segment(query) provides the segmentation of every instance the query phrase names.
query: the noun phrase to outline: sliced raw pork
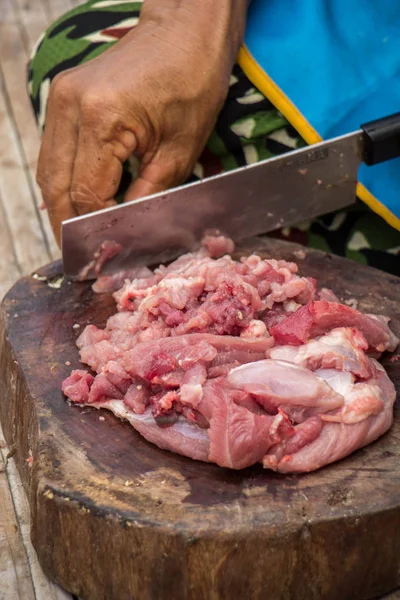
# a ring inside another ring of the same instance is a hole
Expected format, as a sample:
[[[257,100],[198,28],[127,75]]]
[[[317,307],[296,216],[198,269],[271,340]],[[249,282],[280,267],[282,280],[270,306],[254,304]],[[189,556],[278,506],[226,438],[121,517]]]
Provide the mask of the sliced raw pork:
[[[128,420],[145,439],[163,449],[232,469],[241,469],[257,463],[282,473],[311,471],[341,458],[382,435],[391,425],[395,395],[394,388],[382,367],[370,356],[394,349],[398,341],[389,328],[387,317],[364,314],[341,303],[329,289],[318,291],[315,279],[299,276],[296,263],[251,256],[237,261],[232,258],[233,242],[220,235],[207,235],[201,249],[154,270],[139,269],[99,279],[93,287],[99,292],[121,287],[114,295],[118,311],[110,317],[104,329],[88,325],[77,340],[81,361],[93,370],[76,370],[61,384],[65,395],[76,404],[109,409],[119,418]],[[100,269],[104,261],[119,250],[108,242],[92,268]]]

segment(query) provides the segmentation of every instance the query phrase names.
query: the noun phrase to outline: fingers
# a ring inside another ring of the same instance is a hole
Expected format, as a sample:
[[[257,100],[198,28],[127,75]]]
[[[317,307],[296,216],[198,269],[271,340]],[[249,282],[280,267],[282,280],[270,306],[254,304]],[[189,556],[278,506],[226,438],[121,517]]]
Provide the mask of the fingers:
[[[66,73],[55,78],[50,91],[46,125],[43,137],[39,159],[37,178],[50,219],[57,242],[60,243],[62,221],[84,213],[90,212],[115,204],[114,197],[118,189],[122,173],[122,164],[136,149],[136,137],[131,130],[121,127],[119,113],[112,112],[104,97],[82,95],[72,77]]]
[[[104,138],[104,132],[107,128],[102,129],[102,135],[98,133],[99,126],[97,121],[97,128],[89,120],[83,122],[80,129],[70,191],[72,205],[77,214],[83,214],[115,204],[113,199],[118,189],[122,174],[122,165],[136,149],[136,137],[130,130],[122,129]]]
[[[149,159],[144,158],[141,164],[140,175],[129,187],[124,198],[125,202],[158,193],[180,184],[187,178],[191,171],[192,164],[194,161],[186,150],[184,145],[174,144],[164,144],[154,156]]]
[[[37,180],[42,192],[44,202],[48,210],[50,220],[57,243],[60,245],[61,231],[61,221],[77,216],[76,212],[71,204],[69,192],[71,183],[78,136],[77,121],[77,111],[62,78],[55,78],[50,91],[45,130],[43,136],[38,163]]]
[[[150,182],[143,178],[141,176],[135,180],[131,184],[125,194],[124,198],[124,202],[152,195],[163,191],[167,189],[167,186],[163,186],[162,184],[154,183]]]

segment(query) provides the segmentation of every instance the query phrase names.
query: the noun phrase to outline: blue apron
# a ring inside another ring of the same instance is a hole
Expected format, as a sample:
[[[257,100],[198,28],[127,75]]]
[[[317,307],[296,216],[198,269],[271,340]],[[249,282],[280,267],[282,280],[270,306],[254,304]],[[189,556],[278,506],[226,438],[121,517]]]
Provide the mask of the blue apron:
[[[239,62],[248,77],[288,120],[309,144],[350,132],[359,128],[362,123],[400,111],[400,1],[394,0],[253,0],[249,9],[244,48],[240,51]],[[400,158],[371,167],[361,166],[359,171],[357,195],[392,226],[400,230]]]

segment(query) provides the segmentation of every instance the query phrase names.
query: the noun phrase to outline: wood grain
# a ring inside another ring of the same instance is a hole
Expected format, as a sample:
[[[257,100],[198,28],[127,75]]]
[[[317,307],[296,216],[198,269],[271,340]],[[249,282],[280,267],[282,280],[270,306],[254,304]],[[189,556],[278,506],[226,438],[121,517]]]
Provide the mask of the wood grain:
[[[19,528],[14,510],[12,497],[10,491],[6,474],[6,460],[0,448],[0,581],[1,585],[0,590],[0,598],[8,599],[35,600],[34,590],[32,584],[24,546],[19,534]],[[0,446],[5,446],[4,441],[0,435]]]
[[[36,41],[35,36],[39,27],[32,29],[34,20],[28,20],[23,23],[19,20],[20,14],[11,0],[2,0],[7,8],[7,15],[0,23],[0,45],[1,67],[3,78],[3,93],[4,103],[8,108],[9,118],[15,133],[13,144],[20,157],[20,162],[18,167],[22,172],[20,176],[21,181],[25,183],[25,191],[20,202],[24,202],[26,208],[30,209],[30,204],[33,205],[36,221],[41,233],[42,243],[50,259],[55,259],[60,257],[59,250],[54,240],[47,214],[39,210],[42,203],[42,197],[36,182],[36,170],[40,141],[28,96],[26,74],[28,60],[33,46]],[[47,27],[48,23],[37,2],[28,3],[30,13],[37,14],[39,9],[40,19],[36,18],[43,31]],[[17,213],[16,223],[12,222],[13,229],[17,228],[21,213]],[[8,197],[15,193],[8,182]]]
[[[110,297],[93,295],[88,284],[70,284],[65,280],[60,290],[50,288],[46,283],[27,277],[19,281],[5,298],[2,310],[3,332],[0,361],[2,373],[0,416],[8,443],[16,447],[15,459],[31,503],[33,542],[45,572],[65,588],[85,599],[229,599],[370,599],[391,591],[400,585],[400,424],[397,408],[394,428],[377,442],[341,462],[306,476],[281,476],[256,467],[238,473],[193,461],[157,449],[107,412],[68,406],[59,390],[62,379],[79,363],[74,343],[78,333],[73,324],[80,324],[80,331],[89,321],[101,326],[115,309]],[[393,330],[400,332],[399,300],[400,279],[345,260],[309,250],[301,266],[305,274],[318,277],[320,283],[331,287],[344,299],[356,296],[366,312],[383,312],[392,317]],[[254,249],[276,256],[293,259],[294,246],[273,239],[248,243],[242,253]],[[400,390],[400,363],[385,363],[396,386]],[[60,265],[55,263],[43,270],[49,278],[59,275]],[[33,467],[26,461],[32,451]]]
[[[42,199],[34,180],[39,143],[39,139],[26,90],[26,66],[31,47],[28,33],[19,19],[20,15],[11,0],[0,0],[0,142],[1,146],[0,177],[0,299],[21,274],[30,271],[48,260],[60,256],[52,235],[46,214],[37,211]],[[2,448],[0,459],[0,530],[0,600],[31,600],[64,600],[73,598],[50,581],[43,573],[30,540],[29,506],[13,458],[5,460],[10,448]],[[25,0],[34,11],[40,0]],[[3,438],[0,427],[0,445]],[[48,26],[49,22],[43,23],[43,28]]]

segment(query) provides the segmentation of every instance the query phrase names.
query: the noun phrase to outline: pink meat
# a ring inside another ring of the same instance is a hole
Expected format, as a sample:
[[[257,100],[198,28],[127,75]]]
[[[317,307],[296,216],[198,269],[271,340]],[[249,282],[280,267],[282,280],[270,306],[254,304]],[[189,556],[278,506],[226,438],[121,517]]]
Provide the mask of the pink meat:
[[[270,328],[270,332],[279,344],[299,345],[306,342],[310,339],[324,334],[335,328],[342,327],[353,327],[358,329],[364,336],[368,343],[371,350],[377,352],[382,352],[386,350],[393,351],[398,343],[398,339],[393,335],[385,321],[379,317],[362,314],[357,310],[335,302],[319,301],[313,301],[304,306],[286,318]]]
[[[271,427],[275,418],[266,414],[258,415],[253,413],[245,408],[234,403],[229,394],[229,389],[223,380],[215,380],[204,385],[203,397],[197,408],[207,419],[210,425],[207,431],[210,442],[209,460],[221,466],[236,469],[244,468],[260,461],[268,449],[279,436],[280,429],[275,433],[275,437],[271,437]]]
[[[234,250],[234,244],[232,240],[222,235],[217,233],[218,234],[208,234],[204,236],[202,241],[202,245],[208,252],[210,257],[217,258],[226,254],[231,254]]]
[[[390,426],[393,400],[393,387],[381,366],[366,355],[393,348],[397,343],[385,317],[363,314],[339,303],[331,290],[317,290],[315,279],[299,276],[296,263],[251,256],[235,262],[229,255],[234,243],[220,235],[207,235],[197,252],[182,256],[167,266],[162,265],[153,272],[145,268],[98,279],[95,287],[99,292],[123,285],[114,294],[118,312],[110,317],[104,330],[89,324],[77,339],[81,360],[96,372],[95,376],[83,370],[74,371],[62,384],[63,392],[76,404],[107,408],[120,418],[127,419],[144,438],[160,447],[198,460],[214,462],[222,467],[241,469],[261,461],[267,467],[283,472],[308,471],[336,460],[380,435]],[[107,243],[100,248],[91,266],[98,271],[119,248]],[[337,436],[330,445],[327,436]]]
[[[138,414],[128,409],[122,401],[114,400],[103,403],[100,403],[96,408],[106,408],[111,411],[119,418],[128,420],[133,427],[148,441],[163,449],[205,462],[209,462],[209,453],[210,443],[207,431],[190,422],[186,419],[182,417],[175,423],[168,427],[160,427],[154,419],[149,408],[142,414]]]
[[[276,346],[268,351],[268,356],[273,359],[285,360],[307,368],[313,371],[320,369],[335,369],[348,371],[363,379],[368,379],[372,375],[370,364],[365,352],[369,347],[362,333],[353,328],[337,328],[319,338],[312,340],[301,346]]]
[[[365,411],[365,406],[357,401],[357,406],[352,406],[358,416],[347,422],[345,417],[338,422],[325,422],[318,436],[299,448],[292,448],[284,441],[270,449],[263,459],[264,467],[283,473],[309,472],[341,459],[347,456],[356,450],[374,441],[389,429],[393,420],[393,407],[396,396],[395,388],[382,367],[371,358],[375,372],[369,385],[379,387],[379,394],[383,404],[380,410]],[[342,415],[350,416],[352,411],[346,411],[347,407],[353,403],[348,398],[348,404],[340,411]],[[365,386],[364,390],[369,394],[366,384],[359,384]],[[322,415],[321,419],[326,419],[326,415]]]
[[[266,359],[240,366],[230,371],[227,378],[228,382],[233,388],[241,390],[251,395],[268,412],[275,414],[280,407],[295,420],[298,414],[297,408],[303,408],[312,409],[302,413],[302,420],[306,415],[310,416],[316,410],[320,413],[327,412],[342,406],[344,402],[343,396],[334,391],[324,380],[307,369],[291,363],[279,360]]]
[[[79,280],[84,280],[92,274],[98,277],[105,263],[112,258],[121,252],[123,248],[120,244],[114,241],[110,240],[105,240],[99,247],[94,254],[93,260],[84,267],[81,270],[78,277]]]
[[[147,342],[138,344],[131,350],[124,354],[123,359],[124,368],[132,375],[141,377],[152,382],[161,375],[175,371],[180,368],[186,371],[200,361],[214,366],[233,362],[239,356],[243,357],[243,362],[248,362],[252,355],[257,359],[264,356],[266,351],[271,345],[271,338],[251,339],[246,339],[228,336],[219,336],[211,334],[193,334],[184,336],[165,338],[161,339],[156,342]]]
[[[62,382],[62,392],[73,402],[83,404],[88,402],[90,387],[94,380],[94,377],[84,370],[74,370],[69,377]]]
[[[327,288],[321,288],[318,294],[318,296],[319,300],[331,302],[335,302],[339,303],[340,301],[338,297],[336,295],[331,289]]]
[[[152,271],[146,267],[136,267],[136,268],[120,271],[112,275],[103,275],[97,278],[91,289],[96,293],[110,293],[119,290],[124,284],[126,280],[131,281],[135,279],[142,279],[150,277],[153,275]]]

